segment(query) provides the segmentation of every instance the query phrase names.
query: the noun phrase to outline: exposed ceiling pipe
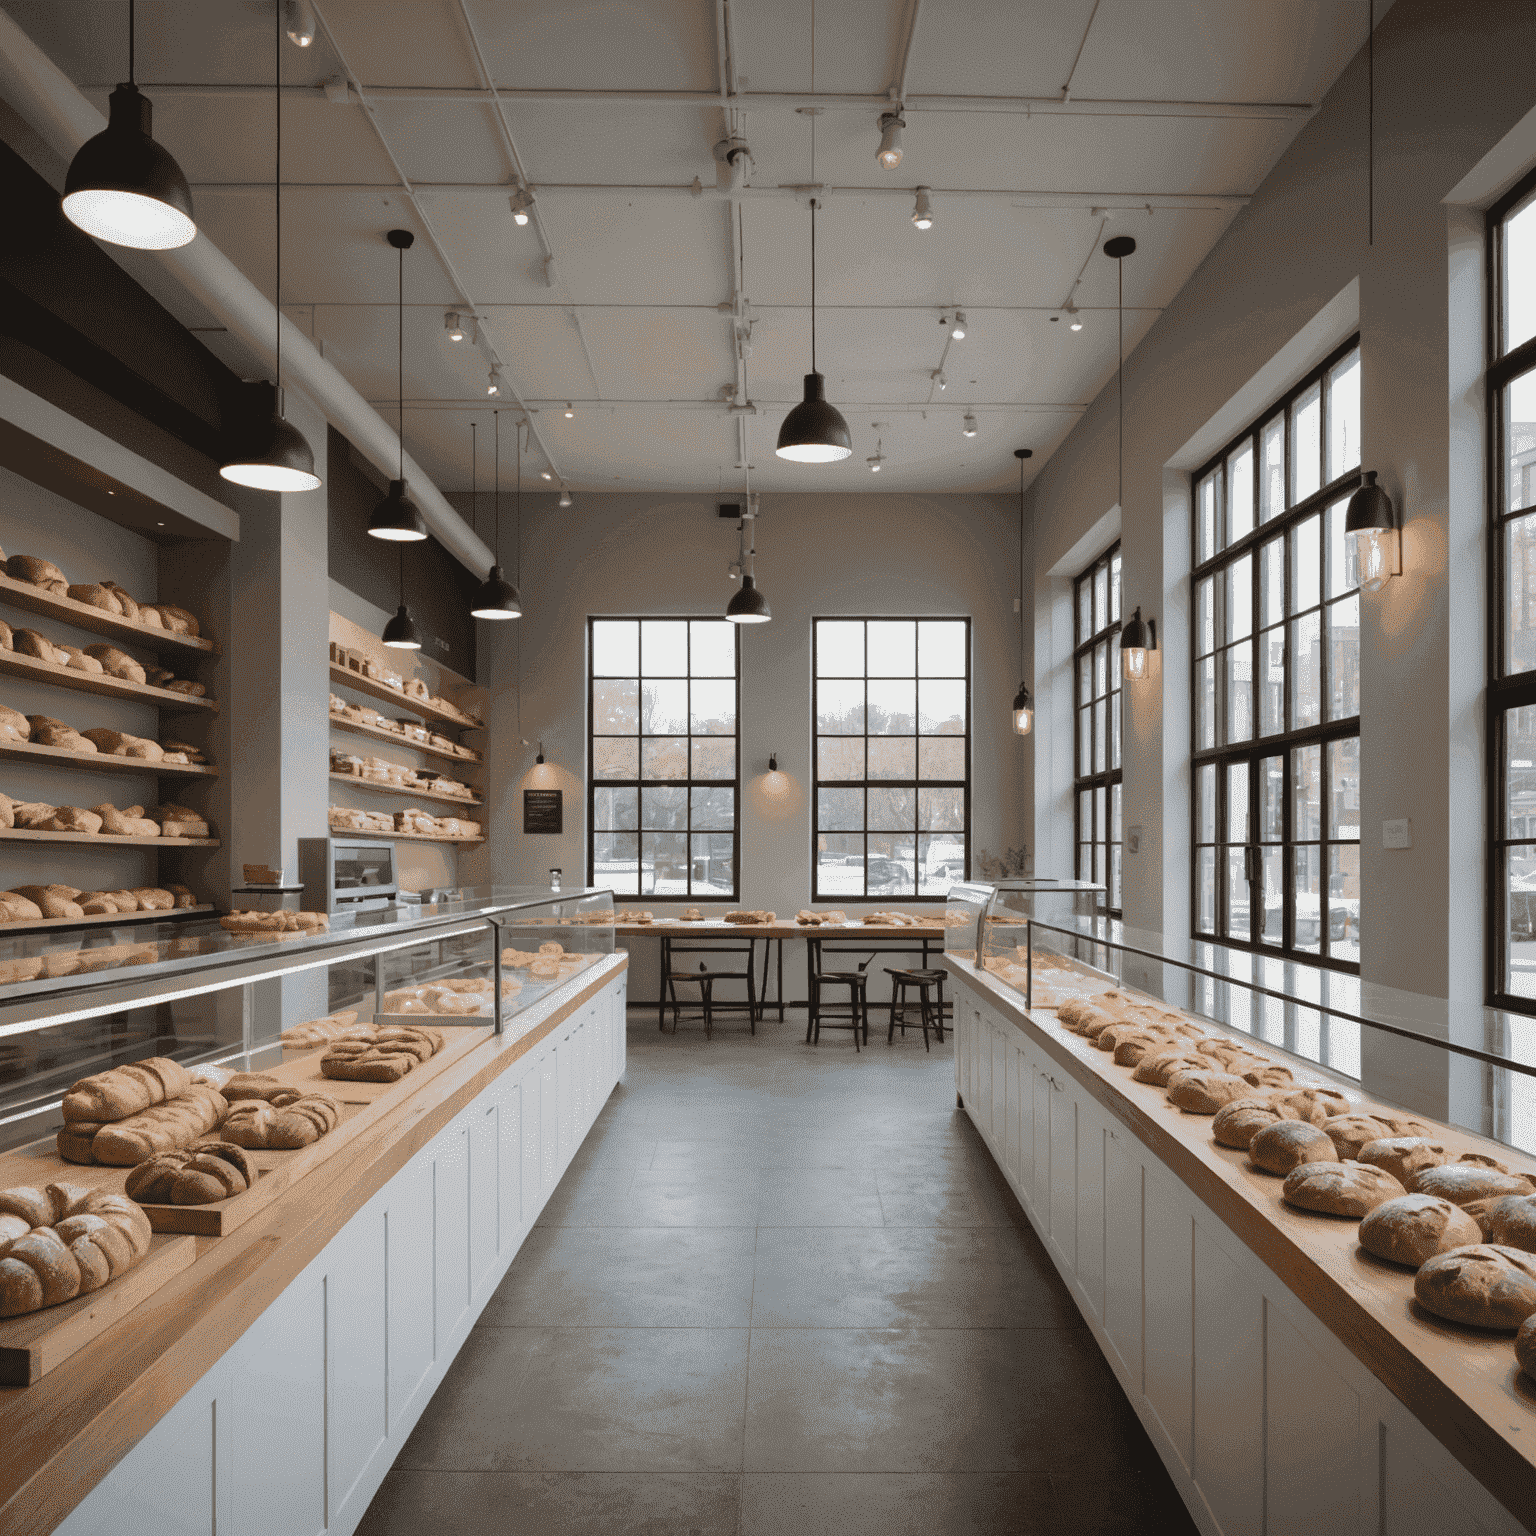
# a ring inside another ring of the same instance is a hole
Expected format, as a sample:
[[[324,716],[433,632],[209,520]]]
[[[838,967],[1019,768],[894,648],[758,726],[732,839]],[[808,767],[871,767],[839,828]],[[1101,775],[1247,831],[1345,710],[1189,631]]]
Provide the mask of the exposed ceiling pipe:
[[[0,10],[0,95],[36,132],[65,165],[82,143],[103,130],[107,121],[6,13]],[[180,285],[265,364],[274,363],[274,306],[204,234],[200,233],[189,245],[154,254]],[[371,464],[392,479],[398,472],[400,445],[398,435],[293,323],[281,316],[286,383],[306,395]],[[494,562],[491,552],[449,504],[418,463],[407,454],[404,466],[411,493],[432,533],[457,560],[477,574],[485,574]]]
[[[903,46],[901,63],[897,83],[892,94],[895,101],[903,105],[908,104],[907,93],[922,0],[912,0]],[[917,105],[915,100],[912,105]]]

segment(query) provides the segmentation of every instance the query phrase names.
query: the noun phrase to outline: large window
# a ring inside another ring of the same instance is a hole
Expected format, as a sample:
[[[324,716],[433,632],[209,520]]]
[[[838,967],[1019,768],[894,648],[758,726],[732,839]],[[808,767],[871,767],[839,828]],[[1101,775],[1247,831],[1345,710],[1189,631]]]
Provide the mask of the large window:
[[[1488,413],[1494,439],[1492,487],[1493,605],[1490,641],[1490,784],[1495,802],[1489,809],[1492,961],[1489,982],[1490,1000],[1536,1012],[1536,175],[1532,175],[1489,212],[1492,315]]]
[[[589,619],[589,883],[648,898],[738,898],[739,794],[737,626],[720,619],[593,619]]]
[[[1115,918],[1121,915],[1122,696],[1119,639],[1121,624],[1121,554],[1118,542],[1077,579],[1075,586],[1075,806],[1077,879],[1106,887],[1101,904]]]
[[[1359,593],[1353,551],[1343,533],[1347,500],[1360,483],[1360,359],[1357,337],[1326,361],[1196,475],[1194,484],[1193,805],[1193,923],[1197,935],[1349,969],[1358,968],[1361,937],[1359,889]]]
[[[939,900],[969,872],[970,782],[970,621],[966,619],[896,619],[830,618],[813,620],[814,810],[812,900],[884,898]]]

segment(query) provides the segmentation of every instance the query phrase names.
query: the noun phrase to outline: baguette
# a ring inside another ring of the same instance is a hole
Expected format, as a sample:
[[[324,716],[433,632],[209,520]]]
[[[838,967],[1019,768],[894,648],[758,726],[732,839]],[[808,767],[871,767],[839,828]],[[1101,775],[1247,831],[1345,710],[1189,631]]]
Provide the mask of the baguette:
[[[220,1126],[228,1113],[227,1101],[209,1085],[189,1082],[186,1092],[125,1119],[100,1126],[90,1140],[88,1160],[79,1157],[88,1121],[67,1126],[58,1133],[58,1151],[68,1161],[92,1161],[112,1166],[133,1166],[155,1155],[187,1145]]]

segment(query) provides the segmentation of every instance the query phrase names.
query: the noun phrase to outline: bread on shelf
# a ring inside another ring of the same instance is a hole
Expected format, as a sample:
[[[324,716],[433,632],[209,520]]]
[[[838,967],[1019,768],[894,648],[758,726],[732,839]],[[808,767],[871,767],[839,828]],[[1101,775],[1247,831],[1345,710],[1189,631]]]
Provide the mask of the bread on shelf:
[[[76,1081],[66,1092],[62,1101],[62,1114],[66,1122],[83,1121],[107,1122],[126,1118],[187,1091],[191,1080],[186,1069],[170,1058],[153,1057],[112,1068]]]
[[[223,1124],[229,1108],[222,1095],[208,1084],[189,1082],[184,1092],[133,1115],[103,1123],[82,1120],[68,1121],[56,1134],[58,1154],[67,1161],[132,1167],[152,1156],[192,1143]]]
[[[283,1045],[292,1048],[302,1048],[326,1044],[332,1039],[371,1032],[372,1024],[358,1024],[358,1011],[354,1009],[338,1012],[322,1018],[305,1022],[283,1031],[280,1038]]]
[[[54,1183],[41,1188],[23,1187],[0,1191],[0,1317],[16,1316],[66,1302],[79,1295],[94,1292],[125,1273],[150,1251],[150,1224],[144,1212],[126,1195]]]
[[[37,557],[26,555],[13,555],[7,559],[5,565],[6,573],[14,579],[30,584],[58,596],[67,596],[69,584],[63,572],[53,562]]]
[[[128,1175],[124,1187],[128,1197],[142,1204],[197,1205],[211,1203],[243,1192],[256,1184],[260,1172],[242,1146],[225,1139],[205,1141],[154,1156],[136,1166]]]
[[[305,934],[326,931],[330,927],[327,914],[281,910],[269,912],[237,909],[219,919],[220,925],[228,931],[239,934],[275,935],[287,933]]]
[[[221,1132],[224,1139],[248,1149],[293,1150],[310,1145],[335,1128],[340,1119],[340,1104],[329,1095],[301,1090],[279,1083],[263,1096],[244,1098],[232,1106]]]
[[[337,1080],[396,1082],[443,1047],[443,1037],[438,1031],[418,1026],[385,1026],[360,1036],[336,1040],[328,1048],[320,1063],[322,1076]]]

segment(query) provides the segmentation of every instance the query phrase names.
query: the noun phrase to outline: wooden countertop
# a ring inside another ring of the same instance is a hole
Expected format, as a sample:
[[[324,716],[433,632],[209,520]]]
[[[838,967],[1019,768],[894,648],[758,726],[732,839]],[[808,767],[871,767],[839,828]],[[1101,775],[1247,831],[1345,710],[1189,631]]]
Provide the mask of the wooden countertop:
[[[626,955],[605,956],[558,1006],[519,1037],[492,1034],[418,1092],[402,1096],[397,1107],[325,1165],[325,1178],[302,1181],[227,1237],[199,1239],[196,1261],[83,1351],[28,1388],[0,1388],[0,1529],[8,1536],[46,1536],[102,1478],[238,1340],[253,1322],[362,1206],[481,1091],[627,967]]]
[[[1419,1310],[1413,1299],[1414,1272],[1374,1259],[1357,1245],[1358,1223],[1296,1211],[1279,1200],[1281,1180],[1257,1170],[1240,1151],[1219,1147],[1211,1133],[1212,1117],[1186,1114],[1169,1105],[1163,1089],[1133,1081],[1131,1069],[1114,1066],[1111,1055],[1057,1023],[1051,1010],[1026,1011],[1022,994],[972,964],[949,955],[946,967],[1013,1022],[1097,1101],[1113,1113],[1221,1219],[1480,1482],[1529,1528],[1536,1508],[1536,1386],[1521,1374],[1514,1357],[1513,1334],[1461,1328]],[[1536,1160],[1469,1132],[1447,1127],[1445,1141],[1492,1154],[1516,1171],[1536,1177]],[[1234,1031],[1228,1032],[1289,1064],[1287,1053]],[[1369,1110],[1370,1095],[1353,1093]],[[1318,1069],[1318,1080],[1337,1081]]]

